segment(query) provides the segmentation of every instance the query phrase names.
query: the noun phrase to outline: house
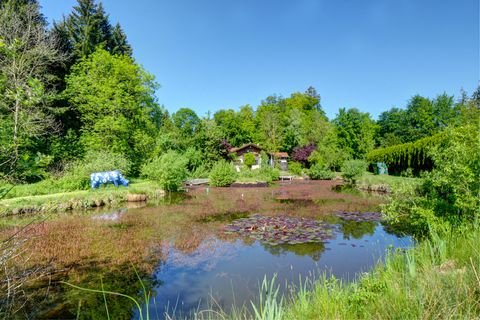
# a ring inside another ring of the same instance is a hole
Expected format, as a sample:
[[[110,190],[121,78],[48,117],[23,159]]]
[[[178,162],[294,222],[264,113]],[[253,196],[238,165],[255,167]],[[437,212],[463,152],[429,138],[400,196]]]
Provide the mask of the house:
[[[252,166],[252,169],[256,169],[260,168],[261,164],[261,152],[265,150],[258,145],[251,143],[245,144],[240,147],[236,148],[232,148],[228,151],[235,155],[236,159],[237,170],[239,170],[240,165],[244,164],[244,155],[248,153],[252,153],[254,155],[256,164]],[[284,152],[278,152],[270,153],[266,152],[269,157],[270,161],[269,162],[271,166],[279,165],[281,169],[286,171],[288,168],[287,161],[289,157],[288,153]]]
[[[240,165],[244,164],[244,155],[248,153],[252,153],[254,155],[256,164],[252,166],[252,169],[256,169],[260,167],[261,165],[261,151],[263,151],[263,149],[257,145],[252,143],[248,143],[250,144],[245,144],[240,147],[236,148],[231,148],[229,151],[230,153],[235,154],[236,158],[235,161],[237,166],[237,170],[239,169],[238,165]]]

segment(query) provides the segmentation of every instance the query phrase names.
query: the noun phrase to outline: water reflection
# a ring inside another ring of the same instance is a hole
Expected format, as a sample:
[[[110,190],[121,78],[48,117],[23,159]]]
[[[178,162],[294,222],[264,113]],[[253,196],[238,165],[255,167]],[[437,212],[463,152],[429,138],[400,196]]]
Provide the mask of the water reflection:
[[[299,276],[305,277],[314,273],[326,272],[345,280],[353,279],[358,273],[369,269],[382,257],[389,246],[402,247],[411,245],[410,238],[399,238],[387,233],[379,222],[359,222],[347,221],[342,229],[340,225],[333,240],[323,243],[311,243],[291,245],[270,245],[255,241],[239,239],[233,242],[226,242],[215,239],[205,240],[194,253],[184,254],[178,252],[172,253],[163,265],[155,271],[155,278],[163,281],[163,286],[155,286],[155,301],[148,304],[149,312],[164,312],[168,306],[171,314],[175,309],[175,314],[180,317],[191,314],[195,310],[202,310],[210,308],[209,302],[213,301],[224,310],[229,310],[232,305],[249,307],[249,302],[257,297],[259,283],[265,275],[271,277],[276,274],[283,293],[287,293],[290,286],[299,284]],[[358,231],[354,230],[354,224],[360,227]]]
[[[313,182],[283,185],[271,188],[245,189],[213,188],[207,193],[204,188],[191,189],[188,194],[171,194],[144,207],[61,215],[56,218],[34,226],[30,232],[33,240],[28,247],[31,265],[47,265],[51,271],[51,277],[34,283],[27,290],[30,296],[21,318],[88,318],[101,319],[107,317],[104,297],[100,294],[88,293],[58,284],[59,280],[90,288],[110,290],[130,295],[139,300],[143,299],[141,284],[137,277],[138,272],[146,288],[154,293],[152,299],[142,307],[148,308],[153,318],[162,318],[167,308],[170,314],[189,314],[192,310],[205,309],[213,301],[227,311],[233,304],[239,307],[246,305],[257,296],[259,283],[265,275],[271,278],[275,272],[285,291],[285,283],[297,284],[299,277],[325,271],[344,279],[352,279],[357,272],[367,270],[382,257],[388,245],[405,246],[410,244],[409,238],[394,235],[393,230],[377,222],[365,222],[345,221],[331,214],[340,210],[365,212],[378,209],[379,199],[334,192],[330,189],[335,182]],[[275,246],[233,234],[224,234],[225,225],[236,219],[246,217],[253,214],[300,217],[323,220],[335,226],[334,236],[326,242]],[[107,305],[111,319],[127,319],[135,316],[135,309],[130,300],[121,297],[107,296]]]

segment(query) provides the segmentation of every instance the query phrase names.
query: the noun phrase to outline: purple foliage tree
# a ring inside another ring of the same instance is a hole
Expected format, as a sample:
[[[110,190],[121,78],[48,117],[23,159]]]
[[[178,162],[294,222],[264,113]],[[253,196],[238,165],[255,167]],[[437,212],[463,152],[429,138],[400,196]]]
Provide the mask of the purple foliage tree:
[[[311,144],[303,146],[294,148],[293,152],[292,153],[292,159],[295,161],[302,163],[305,167],[309,167],[310,163],[309,163],[308,159],[314,150],[316,150],[316,145],[314,144]]]
[[[223,139],[220,143],[220,153],[221,157],[227,160],[229,160],[229,156],[230,152],[229,150],[233,147],[232,146],[226,139]]]

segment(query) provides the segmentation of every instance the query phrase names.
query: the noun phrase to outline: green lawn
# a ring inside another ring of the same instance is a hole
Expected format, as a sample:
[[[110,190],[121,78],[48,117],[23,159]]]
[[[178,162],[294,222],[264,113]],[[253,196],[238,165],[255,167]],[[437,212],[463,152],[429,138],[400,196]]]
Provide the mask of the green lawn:
[[[81,190],[69,192],[59,192],[48,194],[37,194],[38,187],[36,184],[19,186],[22,196],[6,199],[0,201],[0,215],[25,213],[44,212],[49,212],[61,210],[79,209],[107,205],[112,205],[124,202],[127,194],[145,194],[150,198],[154,198],[163,194],[163,192],[158,184],[152,181],[138,180],[131,183],[129,187],[120,186],[117,188],[112,185],[93,190]],[[32,195],[28,195],[29,188],[30,186]]]
[[[367,171],[357,182],[357,185],[361,188],[368,189],[377,186],[387,186],[391,190],[395,190],[405,184],[418,184],[421,182],[421,178],[412,178],[395,176],[387,175],[376,175]]]

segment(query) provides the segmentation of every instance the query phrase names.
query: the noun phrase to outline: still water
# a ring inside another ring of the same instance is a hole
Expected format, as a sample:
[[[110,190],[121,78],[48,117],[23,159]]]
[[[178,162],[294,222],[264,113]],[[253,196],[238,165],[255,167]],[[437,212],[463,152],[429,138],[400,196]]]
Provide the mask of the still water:
[[[151,319],[164,319],[166,313],[171,317],[187,318],[202,310],[221,309],[228,312],[232,306],[250,308],[250,301],[256,302],[260,285],[265,276],[270,279],[275,275],[282,294],[287,294],[308,277],[315,278],[324,272],[349,282],[383,258],[388,248],[407,247],[413,245],[410,237],[401,235],[379,221],[366,221],[346,220],[334,214],[340,212],[373,212],[379,210],[379,205],[387,200],[382,197],[358,193],[333,192],[336,182],[311,181],[280,184],[267,188],[194,188],[182,196],[168,196],[160,202],[95,212],[71,213],[56,216],[33,226],[28,233],[32,240],[27,245],[28,259],[19,263],[43,268],[45,274],[27,288],[23,311],[18,317],[82,319],[105,319],[107,310],[111,319],[139,318],[135,305],[131,300],[121,297],[88,292],[70,287],[65,282],[89,289],[102,289],[129,295],[140,302],[143,312],[148,308]],[[314,243],[278,244],[239,234],[225,232],[227,225],[254,215],[303,219],[328,224],[331,232],[328,238]],[[143,287],[152,296],[145,302]]]

